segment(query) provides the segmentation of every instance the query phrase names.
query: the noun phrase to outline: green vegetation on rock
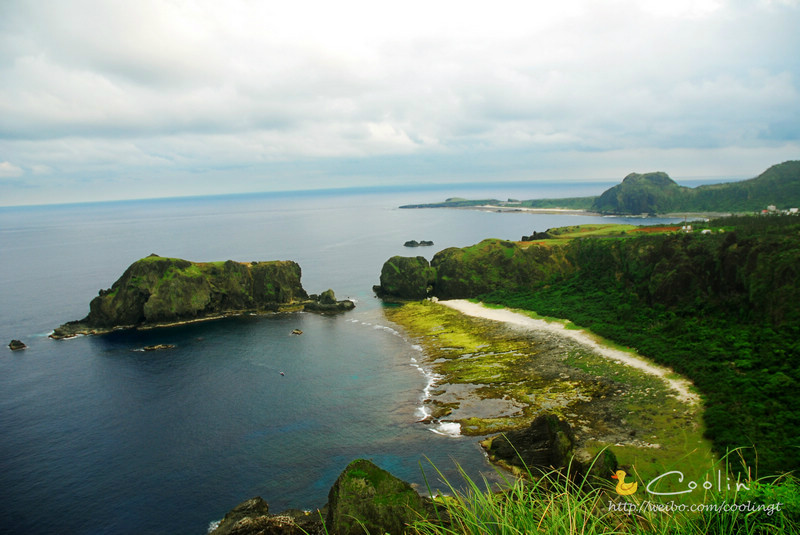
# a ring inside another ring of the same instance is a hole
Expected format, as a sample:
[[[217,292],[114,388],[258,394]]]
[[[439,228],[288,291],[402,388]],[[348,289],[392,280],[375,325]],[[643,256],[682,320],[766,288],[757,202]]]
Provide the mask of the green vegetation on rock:
[[[421,299],[427,295],[434,280],[434,271],[427,260],[423,256],[411,257],[394,256],[384,264],[380,277],[381,285],[375,287],[376,292],[384,296],[406,296],[413,299]]]
[[[351,301],[336,302],[331,289],[325,295],[325,303],[310,298],[301,285],[301,267],[293,261],[276,261],[245,263],[231,261],[203,263],[151,255],[133,263],[109,289],[101,291],[91,302],[89,315],[82,320],[65,324],[54,331],[52,338],[62,338],[76,335],[101,333],[116,328],[167,324],[245,312],[269,312],[306,308],[324,311],[345,310],[354,307]]]
[[[365,533],[381,533],[403,534],[414,523],[432,516],[433,510],[429,500],[422,497],[406,482],[401,480],[367,460],[359,459],[350,463],[340,475],[329,492],[326,525],[328,532],[333,535],[361,535]]]

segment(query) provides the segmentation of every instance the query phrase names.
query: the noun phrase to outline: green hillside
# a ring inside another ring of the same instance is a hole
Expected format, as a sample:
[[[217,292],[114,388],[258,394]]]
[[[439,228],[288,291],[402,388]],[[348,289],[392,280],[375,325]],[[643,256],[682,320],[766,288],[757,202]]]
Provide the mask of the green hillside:
[[[640,174],[632,173],[625,178],[622,183],[607,190],[596,199],[591,207],[592,211],[614,214],[660,214],[672,212],[758,212],[773,204],[779,211],[800,206],[800,161],[789,161],[771,167],[756,178],[737,182],[701,186],[694,188],[679,186],[664,172]]]

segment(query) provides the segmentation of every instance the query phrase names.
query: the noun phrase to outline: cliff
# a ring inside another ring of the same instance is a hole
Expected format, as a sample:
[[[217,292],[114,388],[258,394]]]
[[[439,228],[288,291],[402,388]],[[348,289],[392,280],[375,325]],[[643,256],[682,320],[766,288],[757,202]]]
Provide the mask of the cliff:
[[[274,312],[283,310],[304,309],[323,311],[347,310],[354,306],[351,301],[337,302],[329,289],[321,298],[308,295],[301,285],[301,268],[297,263],[290,261],[276,261],[243,263],[230,260],[204,263],[151,255],[133,263],[109,289],[103,290],[90,303],[90,312],[83,320],[67,323],[56,329],[50,337],[63,338],[81,334],[97,334],[119,328],[163,325],[245,312]]]
[[[462,248],[448,248],[436,253],[430,263],[423,257],[394,257],[387,261],[382,268],[379,285],[373,288],[382,298],[421,299],[431,296],[446,299],[469,298],[501,288],[514,289],[535,286],[570,272],[575,268],[566,258],[564,249],[539,245],[524,247],[517,243],[498,239],[487,239],[473,246]]]
[[[751,320],[765,320],[775,325],[800,323],[800,273],[795,267],[800,264],[800,218],[793,216],[748,216],[711,221],[707,230],[695,223],[694,233],[650,231],[648,227],[608,226],[607,235],[594,228],[584,233],[581,226],[552,229],[540,234],[550,238],[531,242],[519,242],[491,239],[463,248],[449,248],[436,253],[430,264],[422,257],[411,258],[393,257],[384,265],[376,291],[381,296],[401,299],[442,298],[471,298],[494,292],[528,292],[577,278],[618,285],[643,305],[682,309],[701,306]]]

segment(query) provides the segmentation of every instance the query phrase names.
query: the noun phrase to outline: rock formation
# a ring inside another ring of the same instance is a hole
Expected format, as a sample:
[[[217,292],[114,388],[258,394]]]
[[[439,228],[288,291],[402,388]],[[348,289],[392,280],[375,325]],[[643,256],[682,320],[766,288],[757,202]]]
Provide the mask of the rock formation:
[[[525,248],[514,242],[495,239],[488,239],[472,246],[461,248],[451,247],[436,253],[430,263],[423,257],[392,257],[383,266],[380,277],[380,284],[372,288],[381,298],[422,299],[432,296],[444,299],[468,298],[500,289],[530,288],[559,276],[572,272],[574,268],[566,258],[566,249],[533,245]]]
[[[141,349],[144,351],[157,351],[167,349],[171,349],[175,348],[175,345],[171,344],[155,344],[157,345],[152,345],[146,346]]]
[[[319,312],[339,312],[353,309],[356,305],[350,300],[337,301],[333,290],[329,289],[318,296],[312,295],[309,301],[304,303],[304,309],[307,310]]]
[[[297,263],[290,261],[275,261],[244,263],[232,261],[202,263],[151,255],[132,264],[109,289],[103,290],[91,301],[89,314],[82,320],[67,323],[56,329],[51,337],[62,338],[83,334],[97,334],[120,328],[164,325],[246,312],[270,312],[305,309],[327,311],[347,310],[355,307],[351,301],[336,302],[331,290],[323,294],[324,302],[312,300],[300,284],[301,270]]]
[[[380,297],[398,297],[406,299],[424,299],[429,293],[436,275],[427,259],[421,256],[411,257],[394,256],[385,263],[381,272],[379,285],[372,288]]]
[[[529,471],[534,476],[554,470],[568,471],[574,477],[588,476],[607,481],[617,468],[616,456],[610,449],[606,449],[593,457],[586,452],[577,450],[574,434],[568,422],[553,414],[544,414],[537,417],[528,427],[492,437],[482,442],[490,460],[499,464],[520,469],[524,472]]]
[[[27,347],[22,341],[16,339],[12,339],[10,343],[8,345],[9,348],[13,351],[24,349]]]
[[[210,535],[318,534],[342,535],[372,533],[402,534],[408,532],[407,527],[422,518],[432,518],[433,511],[431,501],[421,496],[408,484],[367,460],[359,459],[350,463],[340,475],[330,490],[327,505],[320,510],[312,512],[289,510],[276,515],[270,514],[268,504],[260,497],[253,498],[242,503],[229,512]]]
[[[317,512],[308,512],[296,510],[288,510],[276,515],[270,515],[268,503],[260,497],[255,497],[240,504],[226,514],[222,521],[211,533],[217,535],[305,535],[323,533],[321,518]]]
[[[337,535],[360,535],[364,533],[388,533],[397,534],[406,532],[406,527],[416,521],[429,516],[433,511],[430,501],[420,496],[408,483],[401,480],[367,460],[359,459],[351,463],[340,475],[329,492],[326,525],[329,533]]]

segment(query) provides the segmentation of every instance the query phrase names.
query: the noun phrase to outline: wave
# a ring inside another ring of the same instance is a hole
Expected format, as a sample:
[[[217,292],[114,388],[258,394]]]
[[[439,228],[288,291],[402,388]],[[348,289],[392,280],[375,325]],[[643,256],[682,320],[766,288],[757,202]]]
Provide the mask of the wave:
[[[430,422],[432,424],[429,428],[431,432],[444,436],[457,437],[461,437],[461,431],[460,424],[456,422],[442,422],[435,419],[431,419],[431,413],[425,404],[431,399],[431,393],[433,389],[444,377],[421,365],[415,357],[410,357],[410,365],[419,371],[427,381],[420,397],[421,404],[417,407],[416,414],[418,421]],[[421,353],[424,351],[423,347],[417,344],[413,344],[399,331],[391,327],[385,325],[372,323],[355,319],[349,321],[371,327],[377,330],[383,330],[395,336],[399,337],[409,344],[414,351]]]
[[[437,434],[445,436],[456,437],[461,437],[461,432],[460,423],[456,422],[439,422],[436,426],[431,428],[431,431]]]

